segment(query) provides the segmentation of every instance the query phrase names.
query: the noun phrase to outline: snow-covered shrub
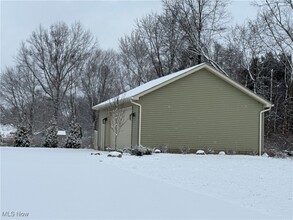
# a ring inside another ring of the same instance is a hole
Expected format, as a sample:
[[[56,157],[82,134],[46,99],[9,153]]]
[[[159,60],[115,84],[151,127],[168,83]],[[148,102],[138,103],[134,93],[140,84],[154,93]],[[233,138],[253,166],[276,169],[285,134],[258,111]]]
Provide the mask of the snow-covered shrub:
[[[29,147],[30,145],[29,136],[28,138],[30,131],[30,130],[27,126],[21,125],[19,126],[18,127],[15,135],[14,142],[14,146],[17,147]]]
[[[217,154],[221,155],[225,155],[227,154],[223,151],[221,151]]]
[[[49,128],[48,127],[45,134],[45,138],[44,147],[49,147],[56,148],[58,146],[57,131],[58,133],[57,124],[55,121],[51,121],[51,124]]]
[[[109,153],[108,156],[109,157],[116,157],[121,158],[122,157],[122,153],[117,151],[113,151]]]
[[[182,146],[181,148],[180,146],[180,150],[182,154],[186,154],[190,152],[190,148],[186,146]]]
[[[137,146],[131,149],[131,155],[141,156],[146,155],[150,155],[152,154],[152,150],[141,145],[139,146]]]
[[[144,155],[152,155],[152,150],[147,148],[145,152],[144,151]]]
[[[263,152],[262,157],[268,157],[270,156],[266,153],[264,153]]]
[[[143,155],[142,151],[139,150],[135,148],[131,150],[131,155],[139,156],[143,156]]]
[[[205,151],[203,150],[197,150],[196,153],[196,155],[205,155]]]
[[[82,135],[81,126],[73,120],[70,124],[70,129],[69,127],[68,135],[66,139],[65,147],[68,148],[80,148],[81,146],[81,141]]]

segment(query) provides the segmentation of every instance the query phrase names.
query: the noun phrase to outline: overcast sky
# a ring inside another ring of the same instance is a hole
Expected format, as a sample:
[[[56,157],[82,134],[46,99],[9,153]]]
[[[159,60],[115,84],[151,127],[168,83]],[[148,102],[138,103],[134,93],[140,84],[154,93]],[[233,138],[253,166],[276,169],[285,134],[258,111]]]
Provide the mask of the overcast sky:
[[[2,71],[7,66],[13,66],[13,61],[21,42],[26,40],[30,35],[40,24],[45,27],[49,27],[52,24],[58,21],[65,21],[68,25],[76,21],[80,21],[83,26],[88,29],[97,37],[100,47],[104,49],[118,49],[118,39],[126,34],[130,33],[134,26],[135,20],[143,16],[152,12],[160,12],[162,8],[161,0],[150,0],[146,1],[138,0],[128,0],[82,1],[5,1],[1,0],[1,58],[0,65]],[[256,16],[256,9],[250,5],[250,0],[232,0],[232,4],[228,7],[233,18],[232,23],[242,23],[248,18],[252,18]]]

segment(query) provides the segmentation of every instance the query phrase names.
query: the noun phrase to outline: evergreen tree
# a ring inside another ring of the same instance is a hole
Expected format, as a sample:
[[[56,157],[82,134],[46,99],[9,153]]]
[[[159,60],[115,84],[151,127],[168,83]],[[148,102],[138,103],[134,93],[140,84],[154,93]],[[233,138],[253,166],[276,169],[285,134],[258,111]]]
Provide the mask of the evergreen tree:
[[[73,120],[72,120],[70,124],[70,126],[68,134],[66,141],[65,147],[68,148],[80,148],[81,144],[80,142],[81,142],[82,133],[81,126]]]
[[[58,145],[57,134],[58,130],[57,128],[57,124],[55,120],[54,119],[51,123],[50,127],[46,130],[46,134],[45,139],[44,147],[49,147],[56,148]]]
[[[27,127],[23,125],[19,125],[21,126],[18,126],[16,134],[14,139],[14,143],[15,147],[28,147],[30,146],[30,142],[28,136],[30,132],[30,129]]]

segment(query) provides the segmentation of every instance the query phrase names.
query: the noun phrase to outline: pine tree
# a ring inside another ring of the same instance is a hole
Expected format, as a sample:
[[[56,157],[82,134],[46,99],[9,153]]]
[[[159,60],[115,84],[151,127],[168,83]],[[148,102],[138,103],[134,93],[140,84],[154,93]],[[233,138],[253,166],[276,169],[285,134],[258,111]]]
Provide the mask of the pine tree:
[[[19,125],[21,126],[18,126],[16,134],[14,139],[14,143],[15,147],[28,147],[30,146],[30,142],[28,136],[30,132],[30,129],[27,127],[23,125]]]
[[[58,146],[57,133],[58,132],[57,125],[56,121],[51,121],[51,123],[50,127],[46,130],[46,134],[45,139],[44,147],[48,147],[55,148]]]
[[[80,142],[81,140],[82,135],[81,126],[73,120],[72,121],[70,124],[70,126],[68,134],[66,141],[65,147],[68,148],[80,148],[81,144]]]

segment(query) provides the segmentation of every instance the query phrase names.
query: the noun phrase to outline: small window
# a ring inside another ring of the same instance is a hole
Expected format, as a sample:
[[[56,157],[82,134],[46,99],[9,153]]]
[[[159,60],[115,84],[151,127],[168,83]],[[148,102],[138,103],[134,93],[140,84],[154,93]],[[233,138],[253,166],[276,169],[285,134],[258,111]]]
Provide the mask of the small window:
[[[135,113],[133,111],[129,116],[129,120],[131,120],[135,117]]]
[[[106,123],[108,119],[107,118],[103,118],[102,121],[103,124],[107,124]]]

